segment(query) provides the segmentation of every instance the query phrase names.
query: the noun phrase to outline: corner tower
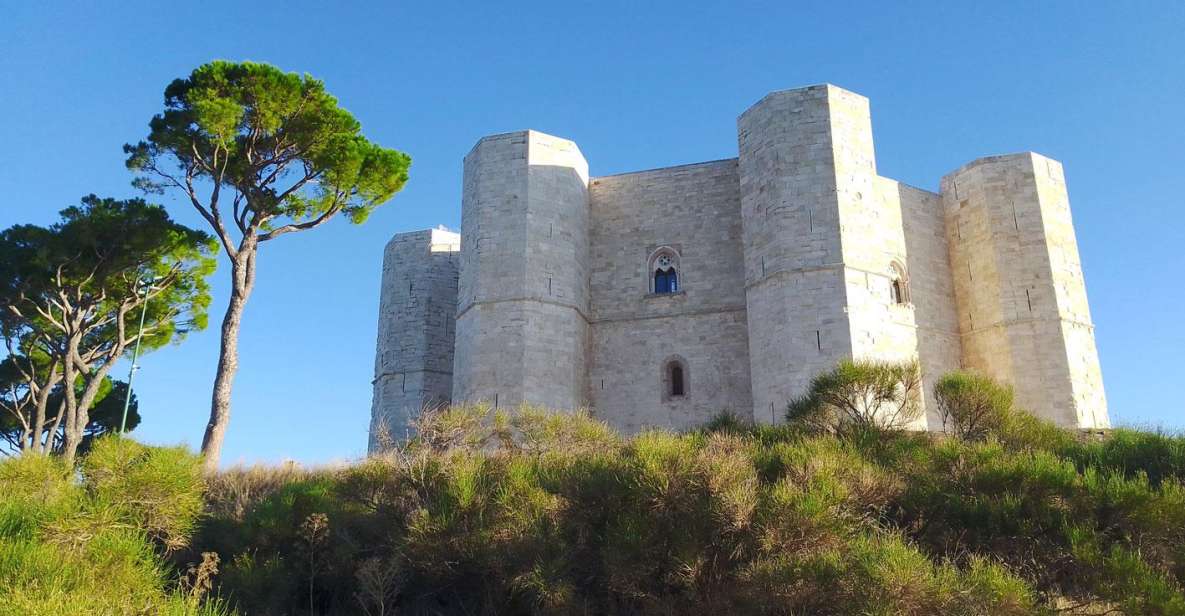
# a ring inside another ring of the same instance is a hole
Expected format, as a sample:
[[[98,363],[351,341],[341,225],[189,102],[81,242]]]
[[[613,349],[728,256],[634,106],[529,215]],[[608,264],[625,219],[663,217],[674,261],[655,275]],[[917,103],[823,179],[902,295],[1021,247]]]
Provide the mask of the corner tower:
[[[962,343],[963,364],[1014,386],[1018,404],[1066,428],[1107,428],[1109,421],[1092,325],[1061,163],[1032,152],[978,159],[943,178],[941,188]]]
[[[453,391],[454,401],[483,401],[500,406],[533,403],[557,409],[575,409],[585,405],[589,291],[588,264],[588,165],[574,142],[533,131],[523,131],[482,138],[465,158],[462,211],[462,242]]]
[[[827,370],[843,357],[914,358],[917,347],[912,308],[890,316],[887,303],[890,267],[894,260],[904,261],[904,240],[900,211],[885,212],[876,196],[876,169],[868,99],[830,84],[770,93],[738,118],[739,164],[752,387],[755,419],[777,422],[791,399],[802,394],[813,376]]]
[[[451,397],[453,366],[453,343],[457,295],[460,235],[441,229],[396,234],[385,248],[381,289],[369,449],[373,453],[407,437],[410,423],[424,408],[448,403]]]

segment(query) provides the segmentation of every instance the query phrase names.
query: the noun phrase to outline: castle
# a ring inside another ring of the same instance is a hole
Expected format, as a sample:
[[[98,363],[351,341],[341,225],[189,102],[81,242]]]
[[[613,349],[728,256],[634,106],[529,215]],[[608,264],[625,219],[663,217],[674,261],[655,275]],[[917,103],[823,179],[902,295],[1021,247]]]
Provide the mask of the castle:
[[[399,439],[424,405],[480,400],[502,408],[526,402],[558,409],[583,408],[627,433],[649,426],[684,428],[702,424],[726,409],[757,422],[781,422],[788,401],[804,392],[811,378],[846,357],[918,361],[923,371],[925,415],[915,427],[939,429],[931,398],[933,381],[947,371],[970,367],[1013,386],[1018,404],[1067,428],[1106,428],[1110,423],[1061,163],[1031,152],[975,159],[942,178],[938,194],[877,175],[868,99],[829,84],[770,93],[738,117],[738,158],[593,178],[576,143],[532,130],[484,137],[465,156],[461,234],[439,229],[397,234],[385,249],[373,398],[371,449],[380,427]]]

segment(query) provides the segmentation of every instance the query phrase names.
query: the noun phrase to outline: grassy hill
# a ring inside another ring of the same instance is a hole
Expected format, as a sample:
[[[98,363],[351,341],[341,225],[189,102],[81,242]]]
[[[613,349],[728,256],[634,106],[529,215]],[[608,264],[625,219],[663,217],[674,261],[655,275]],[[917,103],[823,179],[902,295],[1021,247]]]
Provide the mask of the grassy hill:
[[[1185,614],[1185,438],[1124,429],[1090,440],[1019,413],[973,440],[861,427],[826,432],[796,424],[754,428],[726,418],[693,433],[649,432],[627,439],[587,416],[555,415],[532,409],[497,415],[482,407],[459,407],[424,418],[418,441],[388,455],[338,469],[256,468],[227,471],[202,483],[196,459],[182,451],[149,449],[127,441],[100,441],[75,481],[44,457],[0,462],[0,614],[99,613],[270,614]]]

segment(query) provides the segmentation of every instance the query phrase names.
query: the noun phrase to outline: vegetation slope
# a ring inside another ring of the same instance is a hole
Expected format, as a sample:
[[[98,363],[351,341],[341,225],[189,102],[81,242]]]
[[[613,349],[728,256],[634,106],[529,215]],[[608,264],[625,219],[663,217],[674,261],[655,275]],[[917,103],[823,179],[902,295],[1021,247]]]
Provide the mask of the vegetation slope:
[[[72,478],[53,459],[31,455],[0,463],[0,614],[115,613],[378,614],[1185,614],[1185,438],[1120,429],[1103,438],[1063,431],[1017,410],[953,437],[892,430],[857,424],[749,426],[726,417],[690,434],[651,431],[626,439],[587,415],[552,415],[534,408],[499,414],[483,407],[459,407],[424,416],[414,443],[342,469],[303,470],[297,467],[236,469],[202,480],[197,459],[181,450],[145,448],[127,440],[101,439]]]

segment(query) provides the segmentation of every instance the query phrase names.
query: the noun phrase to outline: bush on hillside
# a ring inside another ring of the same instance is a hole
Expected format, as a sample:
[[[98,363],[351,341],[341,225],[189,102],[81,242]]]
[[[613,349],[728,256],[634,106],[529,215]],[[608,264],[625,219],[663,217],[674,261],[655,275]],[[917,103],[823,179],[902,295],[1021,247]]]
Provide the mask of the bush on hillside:
[[[180,449],[149,448],[130,440],[109,437],[98,439],[75,477],[58,459],[40,455],[25,455],[0,462],[0,615],[114,614],[227,614],[216,600],[202,604],[200,588],[191,583],[183,589],[168,590],[176,581],[162,557],[162,550],[178,547],[186,542],[202,505],[202,484],[199,458]]]
[[[195,501],[204,483],[192,455],[106,439],[72,476],[53,459],[30,456],[0,463],[0,613],[220,613],[230,604],[248,614],[669,614],[694,612],[741,614],[1185,614],[1185,437],[1127,430],[1092,441],[1017,410],[982,437],[934,438],[928,433],[887,430],[879,423],[840,422],[832,431],[795,425],[755,426],[724,418],[686,435],[653,430],[625,439],[588,415],[464,406],[423,415],[415,441],[359,464],[332,469],[256,468],[227,471],[208,481],[204,517],[195,525]]]
[[[934,386],[935,402],[944,432],[965,440],[983,440],[990,434],[1000,434],[1011,419],[1013,411],[1013,392],[1010,387],[999,384],[990,378],[976,373],[964,371],[954,371],[941,377]]]
[[[899,430],[911,427],[922,415],[920,400],[922,382],[919,365],[915,362],[899,363],[844,359],[836,367],[813,378],[806,394],[790,403],[786,415],[787,420],[815,432],[843,433],[852,430],[876,429]]]
[[[226,565],[219,592],[250,614],[399,614],[732,613],[972,613],[1027,614],[1038,609],[1035,590],[988,555],[958,564],[927,555],[886,522],[906,487],[899,475],[865,457],[846,440],[768,431],[760,442],[755,429],[734,425],[729,433],[707,431],[681,435],[656,430],[623,440],[586,415],[540,416],[533,412],[495,414],[475,406],[420,420],[435,423],[405,450],[351,467],[308,472],[273,490],[220,488],[216,493],[234,495],[234,507],[211,503],[211,511],[246,511],[241,520],[212,519],[195,540],[199,549],[217,551]],[[323,515],[333,541],[312,546],[298,529],[315,514]],[[253,473],[237,473],[214,480],[272,484]],[[470,436],[447,426],[469,425]],[[239,500],[246,492],[259,495],[253,502]]]
[[[726,419],[687,435],[654,431],[623,439],[587,415],[544,415],[533,409],[516,413],[469,405],[421,417],[420,437],[402,449],[351,467],[309,471],[251,471],[226,474],[213,482],[212,517],[194,541],[199,551],[217,551],[225,565],[218,592],[252,614],[584,614],[588,613],[883,614],[1185,614],[1185,508],[1180,437],[1122,431],[1113,439],[1089,443],[1021,411],[981,440],[934,439],[928,434],[884,430],[880,424],[846,424],[835,434],[789,426],[750,426]],[[325,524],[331,540],[319,543],[300,531],[314,519]]]
[[[614,445],[619,439],[618,434],[604,422],[593,419],[587,411],[555,412],[541,407],[524,405],[512,411],[497,410],[484,402],[424,410],[412,423],[412,432],[415,436],[405,447],[406,451],[417,452],[427,450],[439,452],[458,450],[479,451],[495,447],[502,451],[515,451],[539,453],[550,450],[583,451]]]

